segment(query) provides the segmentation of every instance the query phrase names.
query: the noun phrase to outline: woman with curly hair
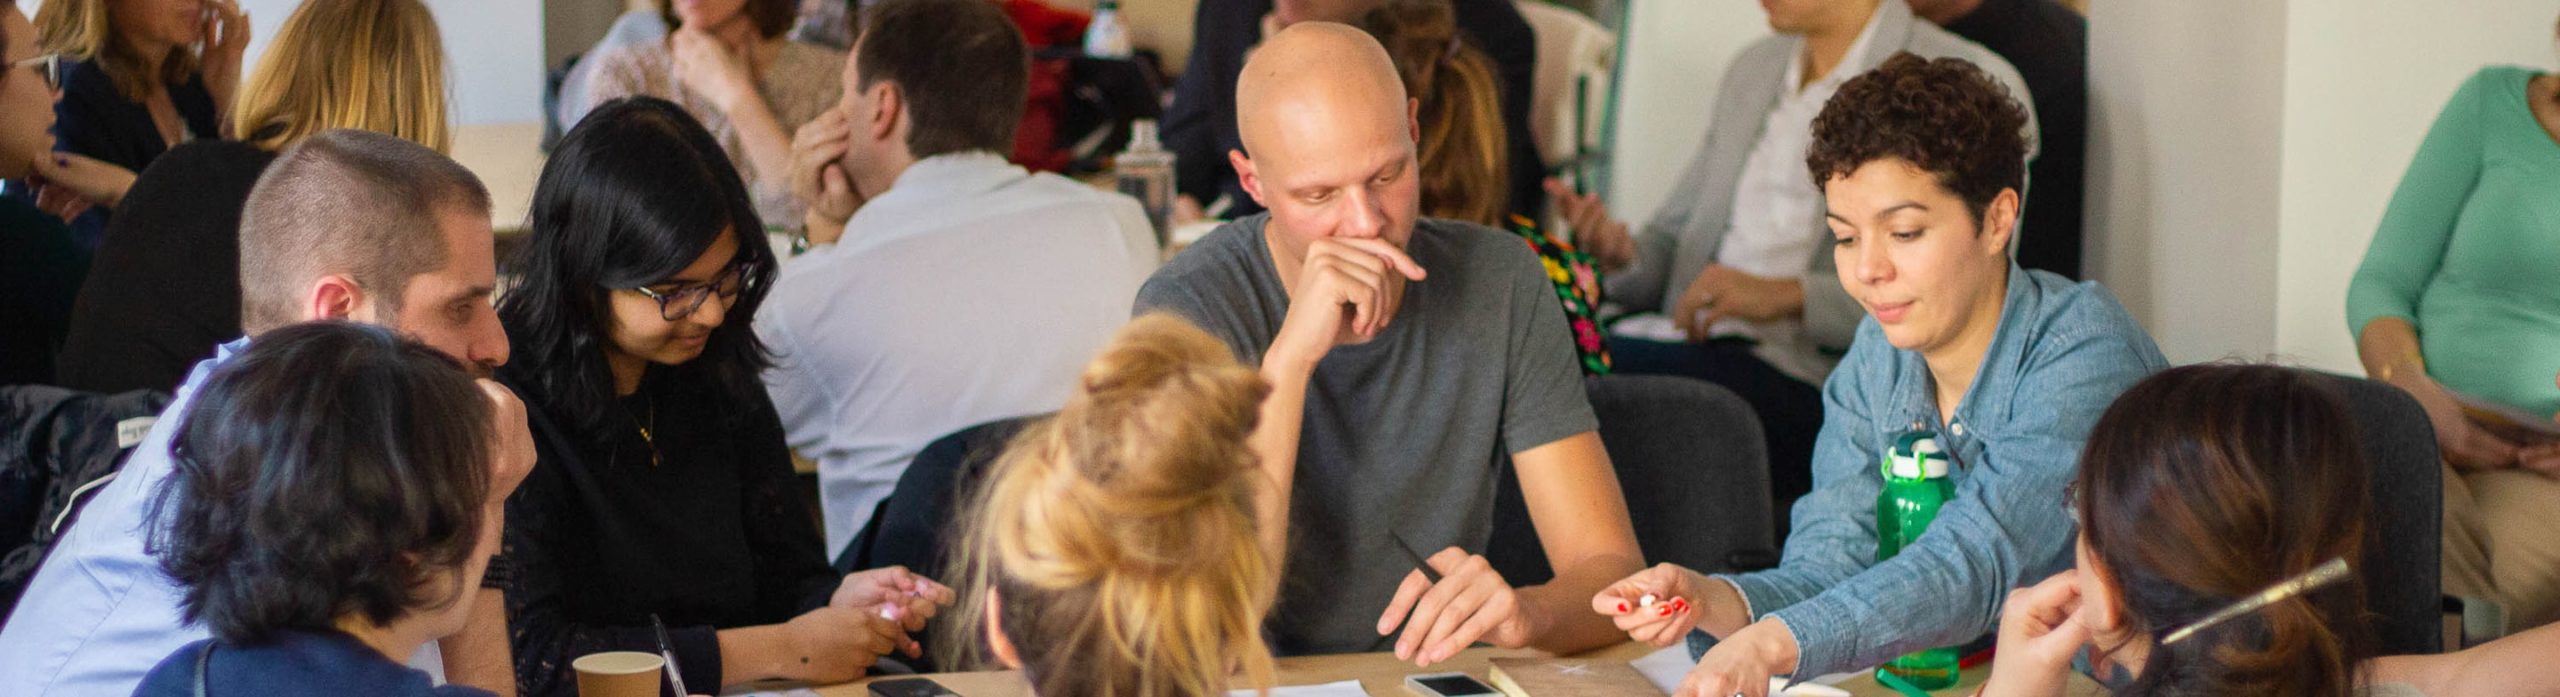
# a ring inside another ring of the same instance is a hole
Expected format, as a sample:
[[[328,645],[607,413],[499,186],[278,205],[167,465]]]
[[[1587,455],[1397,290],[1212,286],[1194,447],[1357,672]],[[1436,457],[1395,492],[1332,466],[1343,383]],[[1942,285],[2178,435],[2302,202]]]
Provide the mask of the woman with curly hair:
[[[1964,643],[1995,628],[2006,592],[2072,565],[2071,525],[2054,497],[2073,476],[2093,423],[2118,394],[2166,364],[2153,342],[2105,288],[2019,267],[2009,256],[2025,175],[2025,109],[1982,70],[1963,60],[1899,55],[1841,87],[1815,121],[1807,165],[1825,199],[1839,281],[1867,313],[1853,345],[1825,386],[1825,413],[1814,451],[1814,490],[1797,503],[1782,565],[1765,571],[1709,576],[1668,563],[1629,577],[1595,597],[1593,605],[1636,639],[1664,646],[1702,630],[1719,641],[1691,640],[1702,659],[1678,695],[1762,695],[1772,675],[1810,676],[1874,665],[1913,650]],[[1953,492],[1926,534],[1880,562],[1876,512],[1885,452],[1907,436],[1929,437],[1948,460]],[[1646,595],[1686,602],[1641,604]]]

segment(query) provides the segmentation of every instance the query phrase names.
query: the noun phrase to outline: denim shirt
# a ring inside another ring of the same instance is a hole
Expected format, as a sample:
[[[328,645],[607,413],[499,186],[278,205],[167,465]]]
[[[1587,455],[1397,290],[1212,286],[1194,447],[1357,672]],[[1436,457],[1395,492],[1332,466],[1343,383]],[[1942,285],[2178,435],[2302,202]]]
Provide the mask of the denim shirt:
[[[1799,648],[1798,677],[1861,669],[1914,650],[1966,642],[1996,629],[2006,592],[2070,567],[2076,529],[2065,513],[2063,498],[2093,424],[2119,393],[2167,364],[2153,342],[2107,290],[2093,282],[2074,283],[2050,272],[2023,270],[2012,263],[1996,336],[1952,418],[1941,420],[1923,356],[1891,346],[1872,317],[1861,323],[1854,344],[1824,387],[1825,414],[1814,452],[1815,489],[1796,504],[1784,559],[1776,569],[1729,576],[1756,618],[1775,616],[1790,629]],[[1956,493],[1921,537],[1889,561],[1877,563],[1875,503],[1883,484],[1878,463],[1896,435],[1915,429],[1933,429],[1954,463],[1950,473]]]

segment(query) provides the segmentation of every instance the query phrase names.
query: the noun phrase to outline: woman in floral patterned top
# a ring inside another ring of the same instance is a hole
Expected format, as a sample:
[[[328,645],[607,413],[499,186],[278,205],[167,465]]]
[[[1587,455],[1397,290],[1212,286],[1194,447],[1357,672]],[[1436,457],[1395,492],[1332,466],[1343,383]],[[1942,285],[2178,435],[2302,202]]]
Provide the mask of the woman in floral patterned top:
[[[747,183],[759,215],[766,221],[788,226],[802,220],[802,208],[791,192],[789,181],[792,133],[839,102],[846,53],[782,38],[796,19],[796,0],[658,0],[659,8],[673,32],[664,40],[609,48],[592,57],[597,67],[585,97],[590,106],[623,96],[654,96],[676,102],[712,132]]]

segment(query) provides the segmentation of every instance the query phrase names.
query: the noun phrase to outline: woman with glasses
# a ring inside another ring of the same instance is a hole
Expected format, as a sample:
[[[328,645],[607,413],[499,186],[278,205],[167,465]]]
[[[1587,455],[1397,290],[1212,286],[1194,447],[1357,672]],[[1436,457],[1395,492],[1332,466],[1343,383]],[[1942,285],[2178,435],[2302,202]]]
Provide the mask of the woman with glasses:
[[[909,635],[951,598],[950,590],[896,569],[840,577],[827,563],[814,520],[797,493],[780,423],[757,375],[771,360],[748,326],[777,267],[757,214],[735,169],[706,130],[672,102],[635,97],[604,104],[565,136],[536,184],[530,241],[510,266],[518,280],[498,305],[515,353],[500,377],[526,399],[541,465],[509,502],[508,549],[515,570],[507,594],[520,690],[526,695],[567,695],[576,691],[569,661],[611,649],[656,652],[659,621],[688,687],[697,693],[768,678],[823,683],[856,678],[880,656],[917,650]]]
[[[67,332],[71,307],[89,262],[89,254],[75,244],[64,221],[17,197],[0,196],[0,325],[11,329],[0,333],[0,385],[51,382],[54,357]],[[32,23],[13,0],[0,0],[0,180],[23,180],[38,172],[38,161],[51,156],[55,89],[49,67],[60,66],[59,60],[41,53]]]

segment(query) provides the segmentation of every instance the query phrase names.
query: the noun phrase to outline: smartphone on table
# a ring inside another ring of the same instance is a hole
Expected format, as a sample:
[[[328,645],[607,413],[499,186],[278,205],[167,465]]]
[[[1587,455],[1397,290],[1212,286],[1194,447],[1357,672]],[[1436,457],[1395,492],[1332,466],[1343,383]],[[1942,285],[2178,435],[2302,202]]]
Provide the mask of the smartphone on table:
[[[1419,697],[1468,697],[1501,695],[1498,691],[1466,674],[1458,672],[1409,675],[1405,682],[1406,688]]]
[[[927,678],[915,677],[875,681],[867,686],[872,697],[960,697],[957,693]]]

